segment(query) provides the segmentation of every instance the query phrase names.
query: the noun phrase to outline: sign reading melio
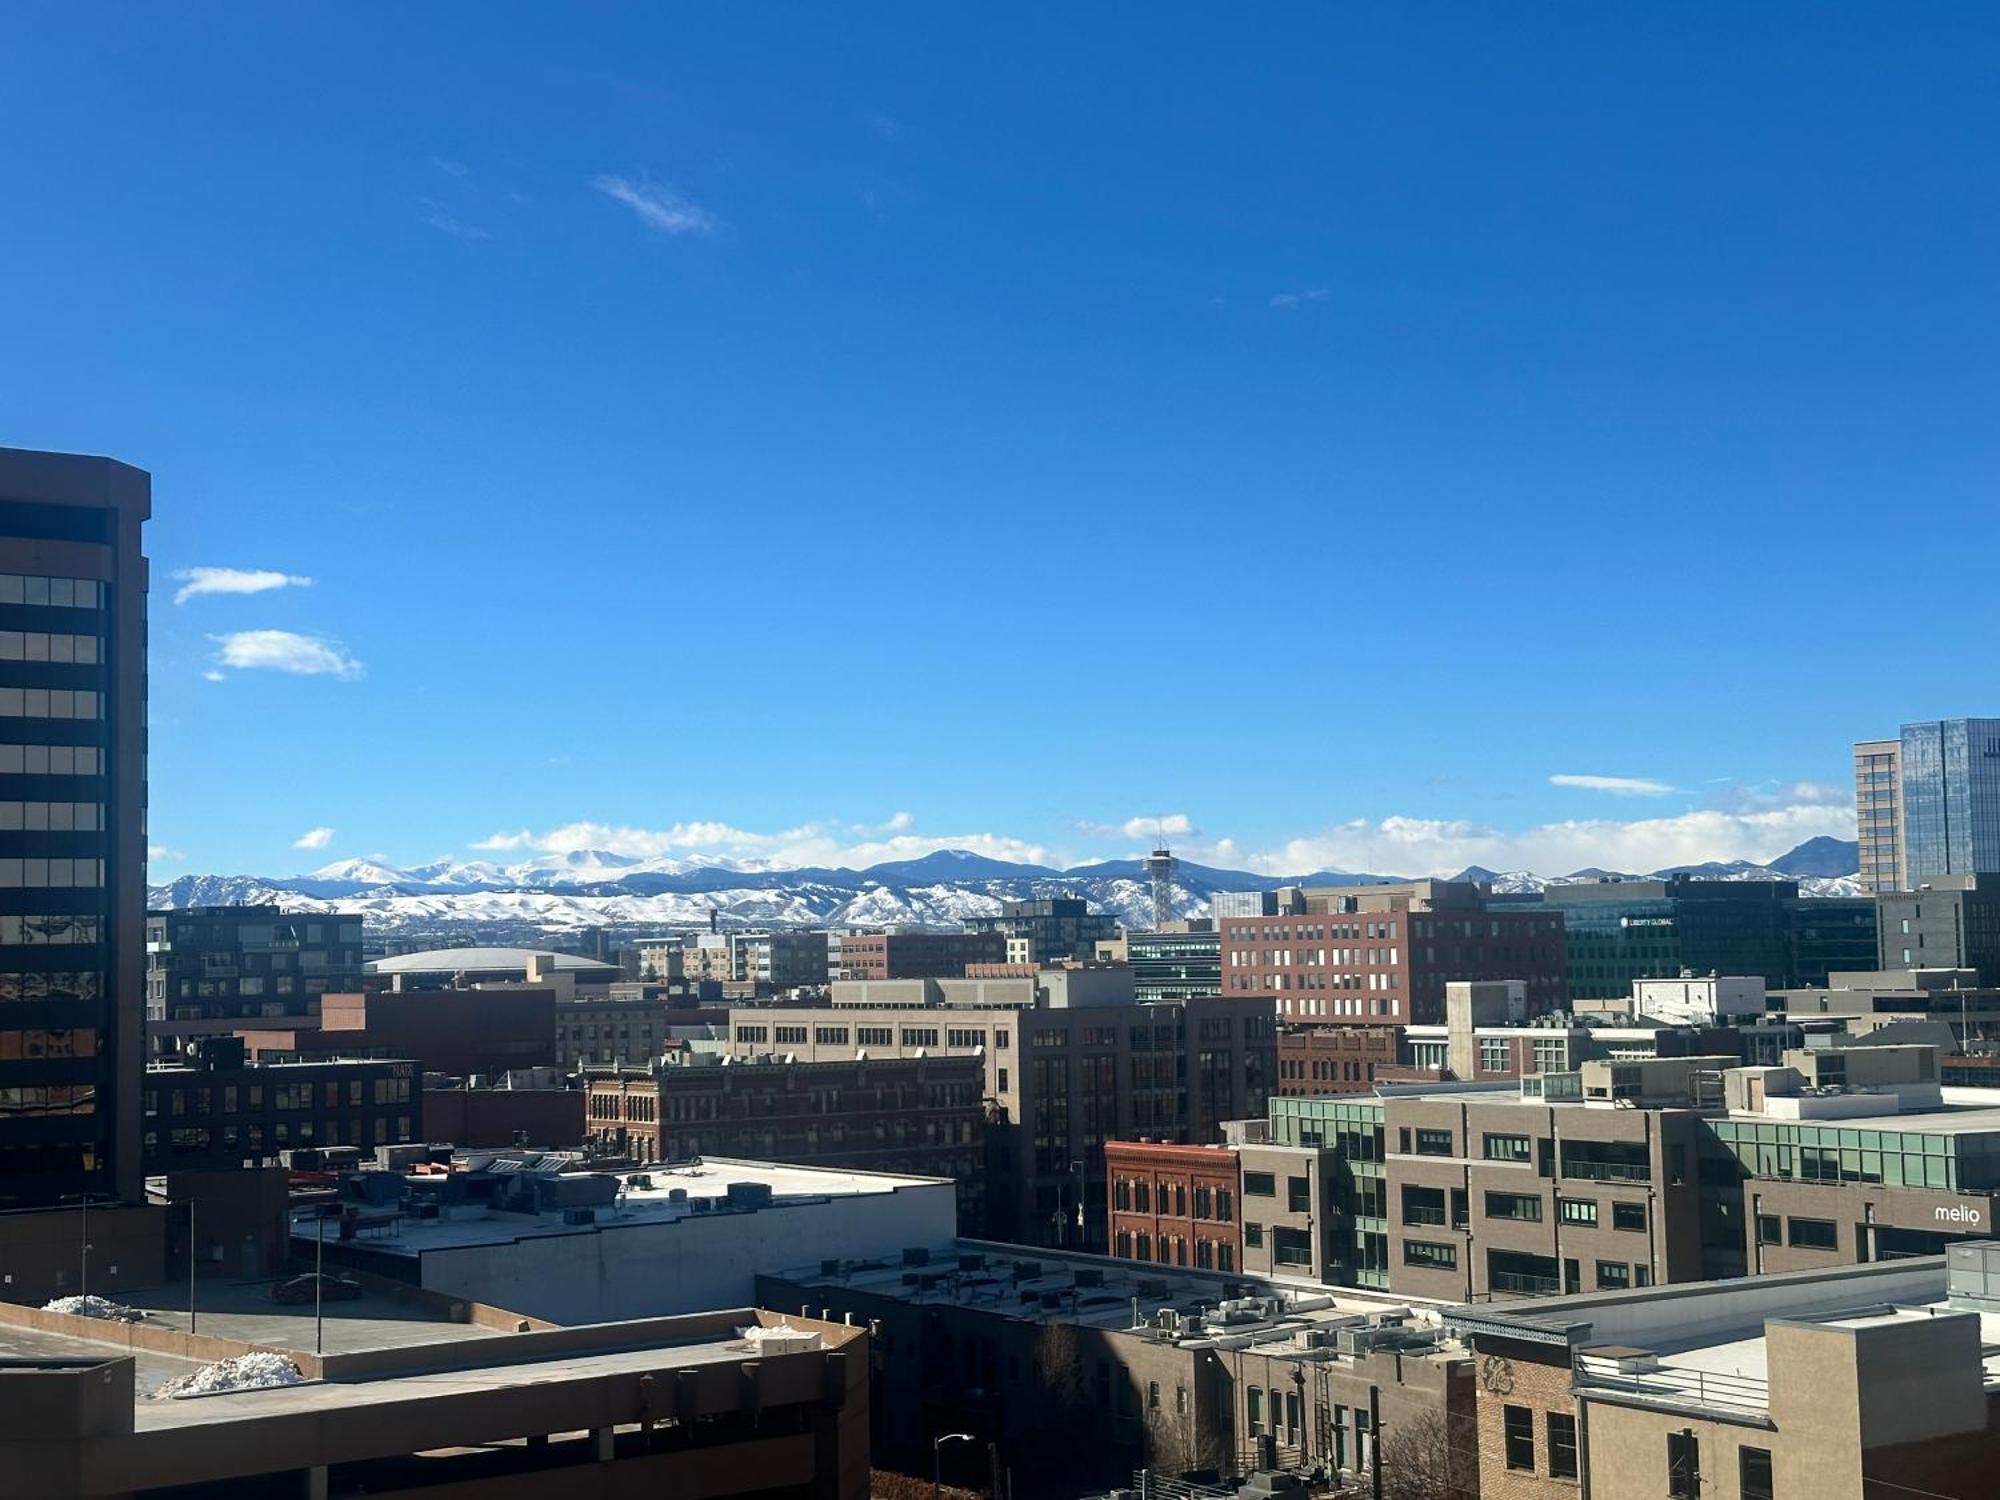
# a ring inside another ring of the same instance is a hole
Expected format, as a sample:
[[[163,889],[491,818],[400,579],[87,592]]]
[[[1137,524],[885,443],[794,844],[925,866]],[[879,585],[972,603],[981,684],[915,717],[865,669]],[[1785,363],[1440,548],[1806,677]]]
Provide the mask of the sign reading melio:
[[[1934,1209],[1936,1223],[1972,1229],[1984,1228],[1988,1215],[1985,1209],[1966,1204],[1938,1206]]]

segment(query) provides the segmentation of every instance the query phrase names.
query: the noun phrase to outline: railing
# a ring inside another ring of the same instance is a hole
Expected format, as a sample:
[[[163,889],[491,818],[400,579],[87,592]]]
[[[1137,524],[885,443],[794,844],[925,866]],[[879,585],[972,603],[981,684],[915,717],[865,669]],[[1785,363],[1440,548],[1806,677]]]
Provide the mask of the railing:
[[[1561,1173],[1564,1178],[1616,1182],[1649,1183],[1651,1179],[1651,1165],[1566,1159],[1562,1164]]]
[[[1561,1289],[1559,1277],[1517,1272],[1496,1271],[1489,1274],[1488,1279],[1490,1290],[1530,1296],[1557,1295]]]
[[[1236,1490],[1208,1486],[1143,1470],[1133,1472],[1132,1490],[1144,1500],[1235,1500]]]
[[[1769,1388],[1766,1379],[1725,1373],[1666,1367],[1634,1372],[1620,1371],[1614,1359],[1585,1355],[1577,1358],[1575,1369],[1576,1384],[1692,1402],[1698,1405],[1764,1413],[1769,1407]]]
[[[1403,1213],[1403,1221],[1405,1225],[1428,1225],[1443,1226],[1447,1219],[1446,1210],[1440,1207],[1405,1206]]]

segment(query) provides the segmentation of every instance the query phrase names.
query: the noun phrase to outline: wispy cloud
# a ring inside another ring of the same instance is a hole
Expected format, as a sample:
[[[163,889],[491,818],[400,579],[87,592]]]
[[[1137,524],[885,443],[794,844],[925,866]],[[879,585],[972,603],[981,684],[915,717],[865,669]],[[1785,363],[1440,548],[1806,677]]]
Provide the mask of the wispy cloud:
[[[174,604],[181,605],[196,597],[211,595],[249,595],[292,587],[299,588],[310,587],[314,581],[309,577],[289,574],[273,570],[202,566],[177,570],[172,576],[183,584],[174,595]]]
[[[330,827],[320,826],[306,832],[293,841],[292,848],[304,850],[319,850],[328,847],[333,839],[335,830]]]
[[[1271,308],[1284,310],[1297,309],[1308,304],[1327,302],[1330,298],[1330,288],[1314,288],[1306,290],[1282,292],[1271,297],[1268,304]]]
[[[465,163],[433,155],[429,159],[430,164],[437,170],[449,176],[462,179],[467,176],[469,169]]]
[[[714,217],[706,210],[662,186],[613,174],[595,177],[592,185],[600,192],[631,209],[646,226],[665,235],[711,234],[717,225]]]
[[[440,203],[430,199],[424,199],[423,223],[443,233],[468,241],[483,241],[491,238],[490,233],[483,228],[459,219]]]
[[[1084,832],[1101,837],[1120,837],[1132,840],[1156,840],[1163,837],[1188,837],[1197,831],[1188,814],[1177,813],[1136,815],[1118,823],[1083,822],[1078,825]]]
[[[476,851],[557,854],[594,850],[642,858],[719,858],[748,867],[782,868],[801,865],[860,866],[918,857],[942,849],[961,849],[1017,863],[1047,864],[1051,852],[1041,844],[990,832],[929,835],[915,831],[912,819],[888,830],[855,836],[851,822],[818,821],[771,833],[742,829],[721,821],[691,820],[656,829],[580,821],[538,832],[522,829],[498,832],[469,846]]]
[[[1602,792],[1620,796],[1659,796],[1671,794],[1675,789],[1671,784],[1648,778],[1571,773],[1550,774],[1548,781],[1553,786]]]
[[[149,862],[178,863],[184,860],[185,856],[182,852],[162,846],[149,845],[147,849],[147,858]]]
[[[363,665],[337,644],[321,638],[281,630],[265,629],[229,633],[210,637],[217,645],[217,660],[221,665],[241,670],[272,670],[298,675],[329,675],[349,680],[363,675]]]

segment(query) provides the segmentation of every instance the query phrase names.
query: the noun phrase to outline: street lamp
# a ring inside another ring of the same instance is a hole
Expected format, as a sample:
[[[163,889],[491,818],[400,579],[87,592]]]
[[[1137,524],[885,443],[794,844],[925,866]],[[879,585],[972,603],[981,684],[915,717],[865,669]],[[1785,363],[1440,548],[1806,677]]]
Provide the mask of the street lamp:
[[[62,1201],[68,1201],[72,1196],[79,1202],[80,1210],[79,1251],[80,1255],[79,1274],[79,1296],[88,1295],[88,1257],[92,1247],[88,1234],[88,1205],[92,1195],[88,1190],[77,1194],[63,1195]]]
[[[943,1444],[952,1441],[976,1442],[976,1438],[972,1434],[958,1433],[948,1433],[940,1436],[934,1440],[934,1479],[933,1494],[935,1498],[941,1492],[941,1452]]]

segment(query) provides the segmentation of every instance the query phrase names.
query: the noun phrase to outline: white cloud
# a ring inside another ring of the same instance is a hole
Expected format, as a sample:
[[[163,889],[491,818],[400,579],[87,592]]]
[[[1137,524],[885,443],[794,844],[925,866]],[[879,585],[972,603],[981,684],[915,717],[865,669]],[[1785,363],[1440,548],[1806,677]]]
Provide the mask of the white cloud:
[[[217,659],[222,665],[245,670],[268,669],[299,675],[329,675],[350,679],[363,675],[363,665],[333,642],[284,630],[262,629],[210,636],[218,645]]]
[[[153,846],[149,845],[147,851],[147,860],[154,862],[178,863],[184,860],[185,856],[182,852],[161,846]]]
[[[1330,290],[1325,288],[1315,288],[1298,292],[1285,292],[1274,295],[1269,300],[1269,306],[1275,309],[1289,310],[1298,308],[1307,304],[1324,302],[1330,299]]]
[[[482,241],[491,237],[487,230],[459,219],[441,204],[434,200],[423,199],[425,210],[422,221],[428,226],[455,237],[470,241]]]
[[[291,587],[310,587],[313,581],[310,577],[291,575],[275,570],[251,570],[228,567],[201,566],[180,570],[171,575],[184,584],[174,595],[174,604],[180,605],[195,597],[218,594],[238,595],[253,594]]]
[[[715,229],[715,219],[708,211],[663,187],[617,175],[607,174],[595,178],[592,185],[600,192],[627,206],[650,228],[667,235],[708,234]]]
[[[558,854],[594,849],[639,858],[722,858],[741,863],[774,867],[816,865],[860,867],[882,862],[917,858],[941,849],[961,849],[1007,861],[1048,864],[1051,852],[1039,843],[988,832],[928,835],[912,831],[913,818],[900,824],[894,817],[885,829],[855,831],[855,825],[824,820],[770,833],[742,829],[721,821],[691,820],[655,830],[583,820],[536,832],[524,829],[498,832],[469,846],[478,851]]]
[[[1670,784],[1647,778],[1567,773],[1551,774],[1547,779],[1552,786],[1598,791],[1620,796],[1657,796],[1670,794],[1675,790]]]
[[[203,679],[210,682],[221,682],[226,680],[226,674],[218,670],[210,669],[202,673]]]
[[[292,848],[306,850],[320,850],[328,847],[334,836],[334,831],[331,827],[321,826],[311,829],[294,840]]]
[[[1188,837],[1197,831],[1190,817],[1184,813],[1136,815],[1116,824],[1082,822],[1078,825],[1083,831],[1099,837],[1120,837],[1133,840],[1156,841],[1164,837]]]

